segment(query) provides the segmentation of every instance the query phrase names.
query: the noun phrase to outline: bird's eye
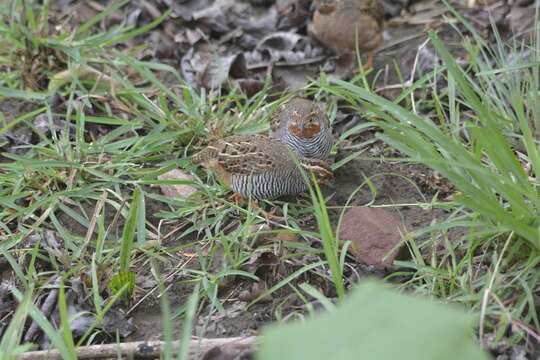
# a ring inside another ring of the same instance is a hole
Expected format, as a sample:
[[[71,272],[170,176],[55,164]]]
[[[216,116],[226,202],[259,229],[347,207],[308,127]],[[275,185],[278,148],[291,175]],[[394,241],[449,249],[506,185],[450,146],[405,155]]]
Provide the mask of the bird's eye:
[[[317,114],[313,114],[309,116],[308,120],[308,124],[311,125],[320,125],[320,120]]]

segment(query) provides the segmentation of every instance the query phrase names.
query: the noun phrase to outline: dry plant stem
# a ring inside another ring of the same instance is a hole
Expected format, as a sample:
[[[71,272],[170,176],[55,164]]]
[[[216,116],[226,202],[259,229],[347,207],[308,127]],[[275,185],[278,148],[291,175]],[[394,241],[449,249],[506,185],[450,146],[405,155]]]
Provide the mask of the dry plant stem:
[[[53,208],[54,207],[48,207],[42,214],[35,222],[30,228],[28,232],[24,234],[21,240],[21,242],[28,238],[48,217]]]
[[[540,335],[533,330],[531,328],[524,324],[520,321],[512,319],[511,321],[512,325],[513,326],[520,329],[525,332],[530,336],[535,339],[536,342],[540,344]]]
[[[516,329],[521,329],[519,330],[523,331],[533,338],[539,345],[540,343],[540,335],[526,325],[521,322],[521,321],[513,319],[510,313],[506,307],[499,298],[495,294],[491,293],[490,295],[491,295],[503,310],[507,313],[507,316],[510,320],[511,325],[512,323],[512,331],[516,331]]]
[[[427,39],[419,46],[415,56],[409,80],[408,80],[401,84],[384,85],[384,86],[376,88],[373,92],[377,93],[384,90],[391,89],[400,89],[412,86],[414,83],[414,79],[416,72],[416,67],[417,69],[420,53],[420,51],[429,43],[429,39]],[[415,114],[417,113],[416,110],[414,98],[414,92],[411,92],[412,109]]]
[[[417,53],[416,53],[411,74],[409,81],[410,85],[414,83],[414,79],[418,63],[421,50],[429,43],[429,39],[426,39],[418,48]],[[417,113],[415,103],[414,95],[414,91],[412,92],[411,93],[411,100],[412,110],[416,115]]]
[[[107,192],[103,191],[101,196],[95,207],[94,212],[87,230],[84,243],[81,249],[85,249],[88,244],[90,243],[97,221],[97,220],[101,213],[103,207],[107,199]]]
[[[402,45],[406,42],[421,37],[425,36],[425,32],[421,32],[419,33],[407,36],[395,38],[387,42],[376,50],[378,51],[376,52],[380,53],[393,47],[398,45]]]
[[[143,342],[137,342],[96,345],[80,347],[77,350],[77,359],[110,359],[117,358],[119,354],[124,358],[137,359],[152,359],[159,358],[165,343],[161,341]],[[249,337],[220,338],[212,339],[192,339],[189,345],[188,359],[193,359],[196,354],[203,354],[215,347],[226,345],[237,345],[244,348],[248,346],[255,349],[258,337],[253,336]],[[40,359],[57,360],[62,360],[61,354],[56,350],[43,350],[24,353],[16,356],[16,360],[36,360]],[[177,352],[180,342],[173,342],[173,352]]]
[[[509,243],[512,238],[514,233],[512,232],[508,237],[508,238],[504,245],[498,260],[493,271],[493,273],[486,289],[484,289],[483,300],[481,306],[480,318],[479,327],[479,338],[481,346],[485,348],[487,344],[485,343],[484,338],[484,325],[487,307],[489,296],[492,290],[496,276],[499,270],[500,265]]]
[[[156,285],[153,289],[148,292],[135,304],[127,311],[126,315],[128,315],[137,308],[140,304],[144,302],[144,300],[157,290],[160,288]],[[182,271],[191,261],[194,257],[190,257],[188,260],[177,269],[167,276],[164,280],[165,283]],[[165,292],[169,289],[171,285],[169,285],[165,290]]]
[[[314,58],[308,59],[301,61],[290,62],[286,61],[272,62],[273,63],[268,62],[252,64],[247,67],[248,70],[257,70],[266,68],[270,65],[277,67],[288,67],[308,65],[321,62],[328,58],[324,56],[320,56]]]

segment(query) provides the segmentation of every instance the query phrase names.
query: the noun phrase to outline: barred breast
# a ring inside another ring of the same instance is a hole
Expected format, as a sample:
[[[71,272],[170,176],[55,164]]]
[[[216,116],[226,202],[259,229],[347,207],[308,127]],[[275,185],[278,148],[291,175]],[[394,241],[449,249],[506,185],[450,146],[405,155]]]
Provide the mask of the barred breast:
[[[231,178],[231,186],[232,190],[247,198],[260,199],[271,199],[286,195],[294,195],[303,192],[307,190],[307,186],[299,169],[289,170],[277,169],[279,170],[250,175],[245,175],[233,174]]]
[[[330,130],[321,131],[321,132],[313,138],[307,139],[299,138],[287,131],[283,131],[281,139],[285,143],[295,151],[300,157],[314,159],[327,160],[330,154],[333,143],[332,135]]]
[[[281,105],[274,113],[271,122],[271,129],[270,136],[283,142],[296,153],[299,157],[304,158],[320,160],[327,160],[330,154],[333,143],[332,129],[328,118],[322,109],[312,101],[304,98],[296,97]]]

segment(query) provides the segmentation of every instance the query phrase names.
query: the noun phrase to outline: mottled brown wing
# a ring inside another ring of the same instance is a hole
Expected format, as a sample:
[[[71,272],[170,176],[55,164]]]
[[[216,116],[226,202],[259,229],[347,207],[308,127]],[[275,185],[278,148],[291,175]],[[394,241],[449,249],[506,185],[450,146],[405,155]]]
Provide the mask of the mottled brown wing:
[[[276,168],[279,160],[272,156],[272,153],[267,151],[269,147],[273,145],[274,141],[262,136],[255,136],[232,136],[219,141],[220,149],[217,160],[220,165],[228,172],[232,174],[239,174],[243,175],[258,174],[270,171]]]

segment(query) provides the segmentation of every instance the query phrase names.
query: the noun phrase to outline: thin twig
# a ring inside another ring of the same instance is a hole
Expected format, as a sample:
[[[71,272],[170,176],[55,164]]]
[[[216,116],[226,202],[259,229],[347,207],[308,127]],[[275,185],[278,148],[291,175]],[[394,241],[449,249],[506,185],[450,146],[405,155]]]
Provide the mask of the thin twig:
[[[160,289],[158,285],[155,286],[149,291],[135,304],[127,311],[126,315],[128,315],[132,312],[145,300],[157,290]],[[185,262],[166,277],[163,281],[165,283],[182,271],[184,270],[184,269],[191,261],[196,256],[192,256]],[[163,291],[165,292],[169,289],[172,284],[171,284],[167,286],[167,288]]]
[[[103,207],[107,199],[107,192],[103,191],[101,196],[95,207],[94,212],[89,224],[83,245],[81,247],[80,254],[83,254],[91,239],[94,232],[95,226],[97,222],[97,220],[101,213]]]
[[[123,358],[136,359],[154,359],[159,357],[165,346],[164,342],[160,341],[144,342],[144,341],[139,342],[108,344],[86,346],[77,348],[77,359],[110,359],[117,358],[119,354]],[[197,353],[204,353],[216,347],[227,345],[238,346],[239,350],[247,348],[255,349],[258,337],[252,336],[250,337],[220,338],[212,339],[192,339],[189,345],[189,358],[191,359]],[[52,350],[35,351],[20,354],[16,356],[16,360],[39,360],[43,359],[54,360],[62,360],[62,356],[58,350],[54,349]],[[172,345],[173,352],[178,352],[180,341],[175,341]]]
[[[272,65],[275,67],[288,67],[303,66],[321,62],[328,58],[325,56],[320,56],[311,58],[300,61],[290,62],[285,61],[271,62],[258,63],[247,66],[247,69],[251,71],[254,70],[263,69],[268,67]]]

